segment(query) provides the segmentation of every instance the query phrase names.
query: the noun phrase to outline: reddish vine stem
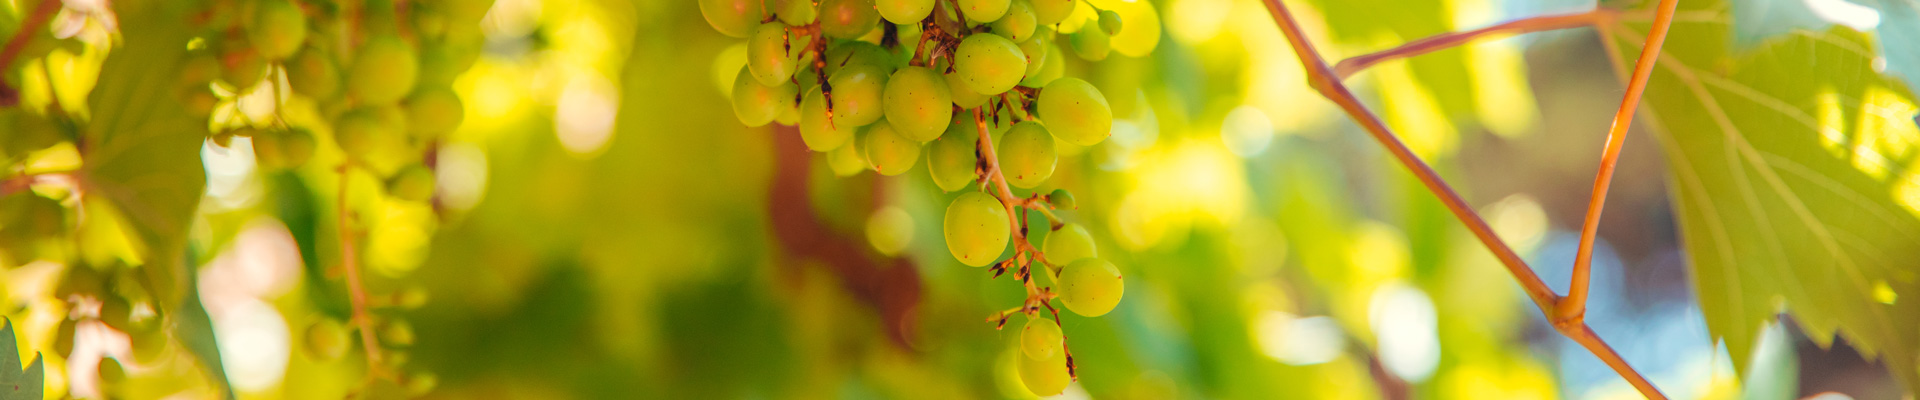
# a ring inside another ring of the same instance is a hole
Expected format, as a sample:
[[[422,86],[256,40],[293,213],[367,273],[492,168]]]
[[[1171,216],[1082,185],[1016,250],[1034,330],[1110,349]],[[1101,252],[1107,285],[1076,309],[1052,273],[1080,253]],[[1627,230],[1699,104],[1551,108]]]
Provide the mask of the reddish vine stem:
[[[1621,104],[1615,114],[1590,197],[1575,261],[1568,295],[1558,311],[1562,319],[1583,319],[1590,280],[1591,256],[1607,194],[1627,132],[1661,50],[1677,8],[1678,0],[1661,0],[1652,27],[1645,41]]]
[[[382,359],[377,340],[373,331],[373,324],[368,305],[368,298],[362,280],[353,241],[354,231],[351,225],[351,212],[348,206],[348,191],[350,184],[351,164],[343,164],[339,169],[339,189],[337,195],[337,223],[342,256],[341,263],[347,280],[352,311],[351,320],[358,326],[368,364],[368,378],[372,379],[383,375]]]
[[[1056,326],[1061,326],[1059,316],[1050,301],[1058,295],[1050,291],[1039,287],[1032,278],[1032,266],[1038,264],[1049,276],[1057,276],[1057,272],[1039,249],[1034,247],[1027,239],[1024,218],[1018,218],[1024,209],[1041,210],[1052,222],[1058,219],[1038,201],[1039,197],[1022,198],[1014,196],[998,164],[983,110],[974,107],[972,113],[979,137],[977,147],[981,167],[980,172],[983,183],[988,185],[987,193],[996,197],[1006,210],[1010,224],[1011,238],[1015,251],[1013,257],[996,266],[996,270],[1003,270],[1010,267],[1016,267],[1016,278],[1021,281],[1028,293],[1027,298],[1019,309],[996,313],[999,327],[1003,327],[1011,312],[1023,313],[1032,318],[1040,318],[1036,315],[1043,307],[1052,312]],[[1070,379],[1077,380],[1077,370],[1063,334],[1062,346]]]
[[[62,0],[40,0],[34,7],[20,26],[6,42],[4,48],[0,48],[0,69],[11,65],[22,51],[35,33],[43,30],[45,25],[62,6]],[[0,82],[0,107],[11,107],[17,104],[19,99],[19,92],[4,82]]]
[[[1648,398],[1665,399],[1664,395],[1591,330],[1582,319],[1563,319],[1555,312],[1561,300],[1509,246],[1499,238],[1485,220],[1434,171],[1399,140],[1383,122],[1360,102],[1307,39],[1305,34],[1281,0],[1263,0],[1268,10],[1295,52],[1308,76],[1309,85],[1322,95],[1338,105],[1420,180],[1493,254],[1506,267],[1541,311],[1549,317],[1558,331],[1579,343],[1604,362]],[[1676,0],[1664,0],[1669,4]]]
[[[1569,14],[1529,17],[1468,31],[1446,33],[1412,41],[1390,49],[1344,59],[1333,67],[1336,76],[1345,79],[1369,67],[1388,60],[1412,57],[1465,44],[1474,40],[1495,36],[1508,36],[1518,34],[1590,26],[1612,19],[1619,12],[1604,8],[1596,8],[1586,12]]]

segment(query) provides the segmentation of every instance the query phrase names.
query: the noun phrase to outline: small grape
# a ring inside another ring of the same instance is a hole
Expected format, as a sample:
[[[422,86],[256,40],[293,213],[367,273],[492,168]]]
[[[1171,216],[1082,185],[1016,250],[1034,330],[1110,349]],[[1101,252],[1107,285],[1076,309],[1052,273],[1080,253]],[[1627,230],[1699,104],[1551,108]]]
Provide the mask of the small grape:
[[[221,79],[234,87],[243,89],[248,88],[261,81],[264,76],[268,66],[267,60],[250,49],[231,49],[221,55],[222,73]]]
[[[964,264],[976,267],[985,266],[995,262],[1007,245],[1010,237],[1008,210],[997,198],[976,191],[964,193],[954,200],[947,209],[944,222],[945,238],[950,252]]]
[[[348,93],[363,104],[374,105],[392,104],[411,92],[417,79],[419,63],[414,48],[400,37],[389,35],[380,35],[366,40],[348,71]]]
[[[392,346],[411,346],[415,341],[416,335],[412,326],[405,319],[388,319],[380,328],[379,335],[379,340],[383,343]]]
[[[799,55],[804,51],[802,46],[790,46],[797,35],[789,35],[785,24],[776,21],[767,23],[756,27],[748,41],[748,65],[757,81],[763,85],[774,86],[785,82],[793,76],[799,63]]]
[[[860,126],[848,123],[837,116],[829,120],[824,96],[817,87],[807,93],[800,105],[800,130],[804,141],[810,150],[825,152],[838,148],[852,139]]]
[[[1043,360],[1055,358],[1055,355],[1061,353],[1063,338],[1063,334],[1060,328],[1053,320],[1033,316],[1023,328],[1021,334],[1021,348],[1026,357],[1036,360]]]
[[[119,330],[128,330],[131,312],[131,303],[122,296],[108,295],[102,299],[102,304],[99,311],[99,320],[107,325]]]
[[[1077,0],[1029,0],[1035,14],[1037,24],[1047,26],[1055,25],[1066,19],[1073,12]]]
[[[902,136],[917,142],[925,142],[937,139],[951,122],[953,101],[947,83],[941,75],[925,67],[907,67],[895,72],[889,79],[884,95],[886,120]]]
[[[1019,357],[1018,370],[1023,385],[1035,396],[1051,396],[1061,394],[1072,379],[1066,368],[1064,357],[1065,351],[1056,351],[1053,356],[1043,359],[1036,359],[1032,357]]]
[[[878,68],[883,73],[892,74],[896,67],[894,56],[885,49],[876,44],[860,41],[851,41],[835,45],[827,51],[825,72],[830,76],[836,75],[840,70],[860,66],[870,66]],[[835,85],[836,90],[840,89]]]
[[[789,126],[797,126],[800,120],[800,116],[798,104],[793,99],[789,98],[781,108],[781,111],[774,118],[774,123]]]
[[[935,0],[877,0],[877,4],[880,14],[887,20],[893,23],[904,25],[916,25],[930,14],[935,6]]]
[[[255,135],[251,141],[253,153],[256,158],[256,165],[265,168],[284,168],[284,162],[282,136],[274,132]]]
[[[1122,27],[1122,21],[1120,15],[1112,10],[1108,9],[1099,11],[1098,23],[1101,30],[1108,35],[1113,35],[1118,33]]]
[[[868,218],[865,230],[870,245],[883,254],[891,256],[896,255],[907,248],[912,242],[914,235],[914,221],[911,215],[901,208],[894,206],[888,206],[878,210]]]
[[[286,0],[264,0],[255,3],[253,18],[249,20],[250,24],[246,27],[249,39],[258,53],[270,60],[281,60],[291,56],[300,49],[306,39],[307,31],[307,18],[299,7]]]
[[[820,0],[820,27],[823,32],[831,37],[843,39],[855,39],[865,35],[877,27],[880,16],[876,8],[875,0]]]
[[[387,190],[389,194],[398,199],[415,202],[425,202],[434,194],[436,182],[434,171],[422,165],[414,164],[403,168],[387,181]]]
[[[127,377],[126,371],[120,362],[114,358],[102,358],[97,367],[98,376],[101,382],[111,386],[124,382]]]
[[[809,24],[817,20],[818,12],[811,0],[781,0],[778,13],[780,21],[792,26],[797,26]]]
[[[417,141],[425,142],[432,137],[451,132],[460,125],[464,117],[464,108],[461,99],[450,88],[435,87],[420,90],[410,96],[405,105],[409,126]]]
[[[1047,62],[1051,48],[1052,42],[1049,37],[1051,28],[1045,27],[1039,27],[1033,37],[1017,44],[1027,59],[1027,67],[1024,74],[1023,82],[1039,74]]]
[[[867,134],[863,131],[837,148],[829,151],[827,155],[830,169],[838,176],[843,177],[853,176],[871,168],[865,157],[862,147],[862,143]]]
[[[958,0],[958,4],[967,20],[983,24],[995,21],[1003,17],[1010,7],[1010,0]]]
[[[183,86],[205,90],[206,85],[221,77],[223,66],[221,59],[207,51],[195,51],[182,63],[180,77]]]
[[[1045,49],[1046,54],[1043,63],[1036,71],[1032,72],[1022,81],[1021,85],[1032,87],[1044,87],[1064,75],[1066,61],[1058,46],[1049,46]]]
[[[748,37],[763,15],[761,0],[699,0],[699,8],[704,17],[716,30],[725,35],[737,38],[744,38]]]
[[[985,104],[988,100],[989,96],[976,92],[966,81],[958,72],[946,74],[944,78],[947,82],[950,94],[954,105],[967,109],[975,108]]]
[[[1091,146],[1101,142],[1110,135],[1112,124],[1112,111],[1105,97],[1092,85],[1078,78],[1062,78],[1049,83],[1041,92],[1037,101],[1037,114],[1047,125],[1049,131],[1062,140],[1080,146]]]
[[[734,82],[731,100],[736,117],[745,125],[751,127],[762,126],[777,119],[780,114],[792,112],[796,85],[789,82],[783,82],[776,86],[767,86],[752,77],[748,68],[743,67]]]
[[[1033,188],[1048,179],[1054,171],[1057,160],[1057,154],[1053,138],[1040,123],[1032,121],[1016,123],[1000,141],[998,155],[1001,167],[1009,184],[1019,188]]]
[[[895,176],[906,172],[916,163],[921,152],[921,143],[904,137],[886,121],[881,121],[867,127],[862,147],[866,159],[874,170],[884,176]]]
[[[410,154],[411,149],[406,140],[406,123],[404,113],[392,107],[375,107],[355,110],[342,115],[334,124],[335,138],[343,153],[383,176],[397,170],[415,158],[418,154]]]
[[[438,382],[437,375],[430,372],[417,372],[407,377],[405,386],[407,393],[413,396],[423,396],[431,392],[436,387]]]
[[[321,50],[309,49],[300,53],[285,65],[288,81],[293,91],[317,100],[326,100],[332,98],[340,92],[341,79],[337,66]]]
[[[1073,223],[1068,223],[1048,234],[1044,240],[1042,249],[1048,262],[1057,265],[1067,265],[1079,260],[1097,256],[1097,247],[1092,236],[1084,226]]]
[[[1005,15],[991,24],[993,33],[1001,35],[1010,40],[1017,42],[1026,41],[1033,35],[1036,24],[1036,15],[1031,5],[1025,0],[1012,0]]]
[[[976,180],[975,168],[977,161],[976,151],[978,138],[976,131],[969,128],[972,124],[952,124],[944,135],[929,144],[928,149],[928,168],[934,182],[940,189],[950,192],[964,188]]]
[[[281,167],[286,168],[292,168],[304,165],[312,156],[316,150],[317,144],[316,140],[311,132],[302,128],[294,128],[281,134],[279,151]]]
[[[310,357],[319,361],[330,361],[339,359],[346,353],[351,344],[351,340],[347,329],[340,323],[332,319],[322,318],[314,322],[306,329],[304,347]]]
[[[485,40],[484,35],[473,30],[454,30],[437,42],[423,42],[420,51],[419,85],[450,86],[460,73],[467,71],[477,61],[484,50]]]
[[[1111,51],[1110,35],[1103,30],[1090,26],[1085,26],[1070,35],[1070,41],[1075,52],[1080,58],[1090,61],[1099,61],[1105,59]]]
[[[1072,194],[1064,188],[1054,190],[1054,191],[1047,195],[1047,201],[1057,208],[1068,209],[1073,209],[1077,208],[1076,202]]]
[[[829,78],[829,84],[833,91],[833,104],[834,122],[862,126],[873,123],[884,117],[883,94],[885,90],[887,75],[877,67],[868,65],[856,65],[843,67]]]
[[[1077,314],[1089,317],[1096,317],[1106,314],[1118,304],[1124,292],[1123,278],[1118,270],[1110,262],[1097,258],[1085,258],[1068,264],[1061,270],[1059,278],[1062,302],[1071,310]]]
[[[165,329],[156,329],[155,331],[146,333],[129,335],[132,358],[137,364],[146,364],[156,362],[168,353],[172,344]]]
[[[987,95],[995,95],[1008,91],[1020,81],[1026,70],[1026,58],[1017,45],[1003,37],[989,33],[975,33],[962,40],[955,54],[956,60],[955,68],[956,72],[974,92]]]

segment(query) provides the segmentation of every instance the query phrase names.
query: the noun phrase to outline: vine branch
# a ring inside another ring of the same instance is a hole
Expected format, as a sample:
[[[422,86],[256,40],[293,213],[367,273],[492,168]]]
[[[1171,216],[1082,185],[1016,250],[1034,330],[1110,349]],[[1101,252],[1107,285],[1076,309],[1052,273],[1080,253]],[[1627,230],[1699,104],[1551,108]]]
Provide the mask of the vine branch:
[[[1596,8],[1589,11],[1579,13],[1529,17],[1468,31],[1446,33],[1412,41],[1390,49],[1349,58],[1341,61],[1332,68],[1339,79],[1345,79],[1369,67],[1388,60],[1408,58],[1458,46],[1480,39],[1536,32],[1591,26],[1613,19],[1619,12],[1611,9]]]
[[[1282,0],[1264,0],[1265,5],[1301,62],[1310,86],[1340,107],[1422,182],[1501,262],[1543,313],[1547,315],[1558,331],[1579,343],[1604,362],[1648,398],[1665,399],[1663,394],[1592,331],[1582,318],[1562,318],[1558,310],[1563,299],[1552,291],[1538,276],[1442,178],[1398,139],[1341,81],[1341,75],[1330,67],[1310,42]],[[1404,47],[1398,52],[1390,51],[1374,61],[1423,53],[1447,46],[1458,45],[1473,37],[1525,27],[1542,27],[1551,25],[1539,22],[1510,25],[1506,28],[1484,29],[1475,33],[1427,39]],[[1671,20],[1671,11],[1666,11],[1655,26],[1663,26]],[[1671,10],[1676,0],[1663,0],[1663,9]],[[1358,61],[1351,64],[1362,67],[1371,63]],[[1653,55],[1658,51],[1649,37]],[[1642,62],[1650,67],[1650,62],[1643,56]],[[1664,38],[1665,29],[1658,30]]]
[[[351,320],[358,328],[367,357],[369,376],[370,380],[382,375],[383,367],[381,363],[382,359],[368,306],[368,297],[362,281],[353,239],[354,232],[351,226],[351,211],[348,206],[348,190],[350,186],[351,164],[344,164],[339,167],[339,189],[337,195],[337,226],[342,256],[341,263],[346,276],[352,310]]]

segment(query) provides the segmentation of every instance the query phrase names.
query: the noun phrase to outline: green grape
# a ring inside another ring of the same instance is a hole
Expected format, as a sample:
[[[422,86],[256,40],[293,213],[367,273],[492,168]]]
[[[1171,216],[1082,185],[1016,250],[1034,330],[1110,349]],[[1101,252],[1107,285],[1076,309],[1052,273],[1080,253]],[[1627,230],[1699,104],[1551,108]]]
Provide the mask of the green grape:
[[[276,132],[267,132],[253,136],[251,141],[252,149],[256,159],[256,164],[261,167],[275,169],[285,167],[282,136]]]
[[[403,168],[387,181],[387,191],[393,197],[412,202],[425,202],[434,194],[436,182],[434,171],[422,165],[414,164]]]
[[[1015,124],[1000,140],[998,152],[999,162],[1008,184],[1020,188],[1033,188],[1052,176],[1057,160],[1057,153],[1053,138],[1039,122],[1026,121]]]
[[[222,74],[222,60],[209,52],[205,51],[195,51],[183,62],[180,78],[183,85],[189,87],[197,87],[204,91],[206,84],[220,78]]]
[[[172,344],[166,329],[157,329],[151,332],[129,335],[132,358],[137,364],[147,364],[159,361],[167,354]]]
[[[967,20],[983,24],[995,21],[1003,17],[1010,7],[1010,0],[958,0],[958,4]]]
[[[763,126],[776,119],[780,115],[794,109],[793,100],[795,96],[796,85],[789,82],[783,82],[776,86],[768,86],[751,77],[749,69],[743,66],[732,88],[732,104],[736,117],[745,125],[751,127]],[[789,121],[784,124],[793,123]]]
[[[231,86],[243,89],[248,88],[261,81],[266,73],[268,66],[267,60],[249,49],[230,49],[220,56],[222,64],[221,78]]]
[[[944,235],[951,254],[964,264],[976,267],[986,266],[997,260],[1007,246],[1010,236],[1010,221],[1006,207],[997,198],[974,191],[962,194],[951,203],[947,209],[944,221]]]
[[[97,367],[98,376],[101,383],[105,383],[110,387],[124,382],[127,377],[126,371],[120,362],[114,358],[102,358]]]
[[[1031,38],[1019,43],[1018,46],[1027,58],[1027,67],[1024,73],[1023,81],[1038,75],[1048,62],[1052,62],[1048,58],[1052,47],[1051,28],[1045,27],[1039,27]]]
[[[438,8],[425,4],[416,3],[410,11],[410,15],[417,34],[425,38],[435,38],[443,36],[447,29],[447,18]]]
[[[406,126],[405,115],[392,107],[360,108],[342,115],[334,124],[336,142],[347,156],[372,169],[383,176],[410,162],[416,155],[410,155],[410,147],[406,141]]]
[[[836,176],[845,177],[856,175],[870,168],[861,147],[862,142],[866,135],[864,131],[842,145],[828,152],[828,158],[829,166]]]
[[[1118,33],[1122,27],[1122,21],[1120,15],[1116,12],[1112,10],[1100,10],[1098,14],[1098,23],[1101,30],[1108,35],[1113,35]]]
[[[827,52],[826,57],[825,70],[828,76],[835,76],[840,70],[860,66],[874,66],[884,73],[892,73],[899,64],[895,62],[894,55],[878,45],[861,41],[850,41],[834,45]],[[836,90],[840,89],[835,85]]]
[[[888,206],[882,208],[869,217],[865,228],[869,243],[880,253],[890,256],[897,255],[911,244],[914,236],[914,221],[911,215],[901,208],[894,206]]]
[[[405,387],[410,395],[415,396],[423,396],[429,393],[436,387],[438,382],[437,375],[430,372],[417,372],[407,377]]]
[[[216,96],[205,88],[183,88],[180,98],[189,115],[197,119],[204,119],[211,115],[212,111],[217,107],[219,100]]]
[[[862,145],[863,152],[871,167],[881,175],[895,176],[906,172],[917,162],[921,151],[921,143],[904,137],[886,121],[880,121],[868,127]]]
[[[824,96],[817,87],[807,93],[800,105],[800,129],[803,140],[811,150],[825,152],[838,148],[852,139],[860,126],[848,123],[837,116],[830,120]]]
[[[394,318],[395,319],[388,319],[385,323],[381,325],[379,332],[379,340],[384,344],[392,346],[410,346],[415,342],[416,336],[412,326],[406,320]]]
[[[451,132],[460,125],[464,117],[463,103],[456,93],[449,88],[443,87],[433,87],[420,90],[410,96],[405,105],[410,131],[414,134],[416,141],[424,143],[435,136]]]
[[[778,15],[780,21],[792,26],[799,26],[814,23],[817,19],[818,13],[814,5],[812,0],[780,0]]]
[[[1015,42],[1027,41],[1033,35],[1036,24],[1036,15],[1031,5],[1025,0],[1012,0],[1004,16],[994,21],[991,25],[992,32]]]
[[[911,64],[915,56],[915,52],[921,50],[916,48],[918,41],[924,34],[924,29],[917,23],[912,24],[896,24],[896,35],[900,43],[894,50],[894,57],[895,65],[899,65],[903,66]]]
[[[484,50],[485,36],[475,30],[454,30],[438,41],[422,43],[420,54],[419,85],[450,86],[455,78],[475,64]]]
[[[1023,76],[1026,69],[1026,58],[1017,45],[1003,37],[989,33],[975,33],[962,40],[955,54],[956,60],[955,71],[976,94],[995,95],[1005,92],[1017,84]]]
[[[782,105],[779,112],[774,118],[774,123],[789,126],[797,126],[800,120],[799,106],[795,100],[790,97]]]
[[[129,326],[131,310],[131,303],[123,297],[114,295],[106,295],[101,299],[102,303],[99,313],[99,320],[109,326],[122,331],[128,330]]]
[[[1067,265],[1080,260],[1097,256],[1097,247],[1092,236],[1084,226],[1073,223],[1068,223],[1048,234],[1041,247],[1047,262],[1056,265]]]
[[[1049,83],[1041,92],[1037,101],[1037,115],[1054,135],[1064,141],[1081,146],[1091,146],[1101,142],[1110,135],[1112,124],[1112,111],[1107,101],[1097,88],[1083,80],[1076,78],[1061,78]]]
[[[747,38],[763,15],[762,0],[699,0],[699,8],[706,21],[717,31],[725,35],[737,38]]]
[[[820,12],[820,21],[819,25],[822,32],[831,37],[843,39],[855,39],[865,35],[877,27],[880,16],[876,9],[875,0],[820,0],[819,8]]]
[[[329,361],[336,360],[344,356],[351,344],[348,329],[334,319],[323,318],[316,321],[306,329],[304,347],[309,357],[319,361]]]
[[[886,121],[894,126],[900,135],[917,142],[927,142],[938,138],[951,122],[953,102],[949,87],[941,75],[925,67],[908,67],[895,72],[889,79],[884,95]]]
[[[74,347],[76,330],[78,321],[70,319],[63,319],[56,332],[55,341],[55,351],[63,358],[70,358]]]
[[[1029,0],[1035,14],[1037,24],[1047,26],[1055,25],[1066,19],[1073,11],[1077,0]]]
[[[776,21],[760,25],[748,40],[748,66],[756,80],[764,85],[773,86],[786,82],[792,77],[800,63],[798,55],[803,51],[802,46],[789,46],[796,35],[789,35],[785,24]]]
[[[1046,200],[1054,206],[1058,208],[1067,209],[1073,209],[1077,208],[1075,199],[1071,193],[1062,187],[1061,189],[1056,189],[1047,196]]]
[[[988,96],[977,92],[968,85],[958,72],[944,75],[954,105],[967,109],[979,107],[985,104],[990,96]]]
[[[1051,396],[1060,394],[1068,385],[1072,379],[1066,368],[1064,356],[1065,350],[1055,352],[1050,358],[1038,359],[1031,357],[1018,357],[1018,374],[1024,386],[1035,396]],[[1057,343],[1054,347],[1061,347]]]
[[[964,188],[976,180],[977,147],[978,139],[977,133],[971,128],[972,124],[952,124],[944,135],[929,144],[927,158],[929,171],[937,187],[949,192]]]
[[[249,20],[250,24],[246,27],[249,39],[258,53],[268,59],[275,60],[285,59],[299,50],[306,39],[307,31],[307,18],[299,7],[286,0],[264,0],[255,3],[253,18]]]
[[[865,126],[881,119],[884,115],[883,97],[887,76],[880,68],[869,65],[852,65],[843,67],[829,78],[829,86],[832,90],[832,109],[836,123],[842,123],[857,126]]]
[[[363,44],[348,71],[348,93],[362,104],[373,105],[393,104],[412,91],[417,79],[419,63],[413,46],[397,36],[381,35],[370,38]]]
[[[1099,61],[1105,59],[1111,51],[1110,35],[1101,29],[1090,26],[1085,26],[1070,35],[1070,42],[1075,52],[1080,58],[1090,61]]]
[[[877,0],[877,6],[881,15],[890,22],[903,25],[916,25],[930,15],[935,6],[935,0]]]
[[[327,100],[339,93],[341,79],[337,66],[319,49],[307,49],[285,64],[288,82],[294,92],[318,100]]]
[[[1060,328],[1053,320],[1033,316],[1023,328],[1021,334],[1021,348],[1026,357],[1035,360],[1044,360],[1056,358],[1057,354],[1062,353],[1063,334]]]
[[[1043,87],[1064,76],[1066,59],[1057,46],[1047,46],[1043,63],[1038,70],[1030,74],[1022,81],[1020,85],[1031,87]]]
[[[317,147],[317,142],[312,133],[304,128],[294,128],[280,134],[279,152],[280,160],[280,166],[284,168],[292,168],[304,165],[313,155]]]
[[[1059,279],[1062,302],[1076,314],[1089,317],[1096,317],[1106,314],[1116,306],[1123,295],[1124,288],[1122,275],[1110,262],[1097,258],[1084,258],[1068,264],[1061,270]]]

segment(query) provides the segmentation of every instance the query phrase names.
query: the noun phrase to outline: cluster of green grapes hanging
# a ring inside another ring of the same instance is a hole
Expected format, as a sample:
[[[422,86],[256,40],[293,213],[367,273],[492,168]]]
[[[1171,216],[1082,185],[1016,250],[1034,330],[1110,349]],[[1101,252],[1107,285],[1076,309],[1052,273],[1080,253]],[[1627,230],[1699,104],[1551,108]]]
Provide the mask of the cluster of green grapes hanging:
[[[1103,316],[1119,303],[1123,284],[1118,268],[1096,256],[1093,239],[1084,227],[1063,222],[1050,210],[1075,207],[1065,189],[1016,197],[1014,189],[1033,190],[1052,176],[1058,159],[1055,140],[1081,146],[1098,145],[1110,135],[1113,115],[1105,97],[1085,80],[1065,76],[1065,47],[1082,59],[1094,62],[1108,57],[1109,37],[1122,26],[1117,12],[1098,9],[1073,32],[1055,32],[1077,7],[1094,7],[1080,0],[700,0],[704,18],[721,34],[746,39],[746,60],[730,90],[736,117],[747,126],[797,125],[806,147],[825,154],[833,171],[842,176],[869,170],[888,176],[904,174],[923,158],[934,183],[945,192],[966,190],[947,207],[944,224],[947,247],[960,262],[973,267],[991,266],[996,277],[1009,270],[1029,291],[1024,305],[988,318],[1003,327],[1012,314],[1025,314],[1029,321],[1021,334],[1019,377],[1034,395],[1058,395],[1076,376],[1052,300],[1058,297],[1070,311],[1087,316]],[[1044,214],[1054,231],[1039,248],[1026,240],[1026,211]],[[1030,278],[1032,266],[1039,266],[1052,284],[1048,287]],[[1000,259],[1011,244],[1013,256]]]

